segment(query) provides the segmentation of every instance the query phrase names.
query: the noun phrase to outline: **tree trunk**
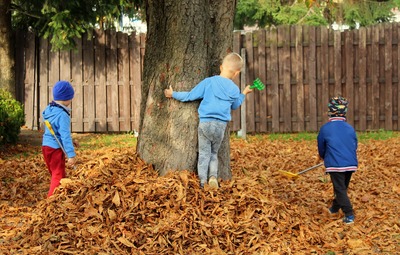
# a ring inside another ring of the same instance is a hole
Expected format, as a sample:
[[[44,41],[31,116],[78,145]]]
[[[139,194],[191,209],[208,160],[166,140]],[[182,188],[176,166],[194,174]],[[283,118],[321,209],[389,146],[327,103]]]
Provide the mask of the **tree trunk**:
[[[190,102],[184,103],[174,100],[165,98],[163,91],[171,85],[175,91],[189,91],[203,79],[212,75],[219,74],[219,67],[223,57],[232,50],[233,20],[236,1],[232,0],[211,1],[201,0],[184,0],[180,1],[170,0],[161,1],[155,0],[147,0],[146,14],[148,28],[144,62],[140,133],[137,147],[137,151],[143,160],[153,165],[161,176],[171,170],[187,170],[196,171],[198,154],[197,127],[199,122],[197,111],[199,102]],[[224,179],[231,178],[230,167],[229,130],[226,130],[226,135],[219,155],[220,163],[219,176]]]
[[[14,57],[14,51],[12,41],[11,15],[10,6],[12,0],[0,0],[0,89],[8,91],[15,97],[16,93],[15,88]]]

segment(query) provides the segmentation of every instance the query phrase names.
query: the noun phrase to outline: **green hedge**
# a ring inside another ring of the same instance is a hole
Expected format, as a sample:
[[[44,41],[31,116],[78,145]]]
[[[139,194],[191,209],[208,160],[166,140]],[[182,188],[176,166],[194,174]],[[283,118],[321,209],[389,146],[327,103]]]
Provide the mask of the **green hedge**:
[[[16,143],[21,130],[21,126],[25,125],[25,116],[22,104],[13,98],[11,94],[7,91],[0,89],[0,141],[2,144],[9,143]]]

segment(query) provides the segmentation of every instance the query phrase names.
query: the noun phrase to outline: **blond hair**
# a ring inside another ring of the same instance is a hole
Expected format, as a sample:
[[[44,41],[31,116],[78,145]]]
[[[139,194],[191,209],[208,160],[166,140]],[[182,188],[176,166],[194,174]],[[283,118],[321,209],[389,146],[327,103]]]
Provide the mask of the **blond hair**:
[[[242,58],[239,54],[235,53],[232,52],[225,56],[223,60],[222,65],[226,70],[232,73],[234,73],[238,71],[241,71],[241,69],[244,63]]]

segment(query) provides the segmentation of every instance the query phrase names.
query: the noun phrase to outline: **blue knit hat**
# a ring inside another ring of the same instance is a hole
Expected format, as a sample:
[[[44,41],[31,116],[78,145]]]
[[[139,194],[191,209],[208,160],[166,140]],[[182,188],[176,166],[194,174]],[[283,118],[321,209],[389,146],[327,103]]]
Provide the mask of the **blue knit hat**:
[[[67,81],[65,81],[61,80],[56,83],[53,88],[53,99],[57,101],[64,101],[71,100],[74,96],[74,90],[71,84]]]
[[[348,102],[346,98],[339,96],[338,96],[330,99],[328,105],[328,116],[331,117],[346,117],[347,112],[347,108]]]

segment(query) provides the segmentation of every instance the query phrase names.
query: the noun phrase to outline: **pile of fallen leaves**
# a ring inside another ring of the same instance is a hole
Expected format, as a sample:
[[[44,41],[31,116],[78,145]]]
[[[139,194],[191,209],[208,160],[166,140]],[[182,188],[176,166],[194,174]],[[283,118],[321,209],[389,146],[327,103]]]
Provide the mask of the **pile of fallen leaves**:
[[[359,144],[359,170],[352,178],[349,194],[355,210],[356,222],[352,225],[344,225],[341,220],[344,214],[330,215],[327,210],[333,197],[332,186],[328,176],[323,174],[323,167],[308,172],[295,179],[282,175],[279,170],[297,172],[318,163],[315,141],[271,140],[265,138],[250,137],[247,141],[233,138],[231,144],[232,180],[220,182],[220,189],[200,188],[197,176],[189,171],[173,172],[160,178],[154,169],[139,159],[134,150],[109,148],[91,151],[79,151],[80,163],[76,170],[69,170],[69,179],[63,179],[62,183],[51,198],[45,199],[49,183],[49,177],[38,147],[39,153],[11,160],[0,159],[1,196],[0,211],[0,254],[198,254],[396,254],[400,249],[400,182],[400,138],[381,141],[369,141]]]

